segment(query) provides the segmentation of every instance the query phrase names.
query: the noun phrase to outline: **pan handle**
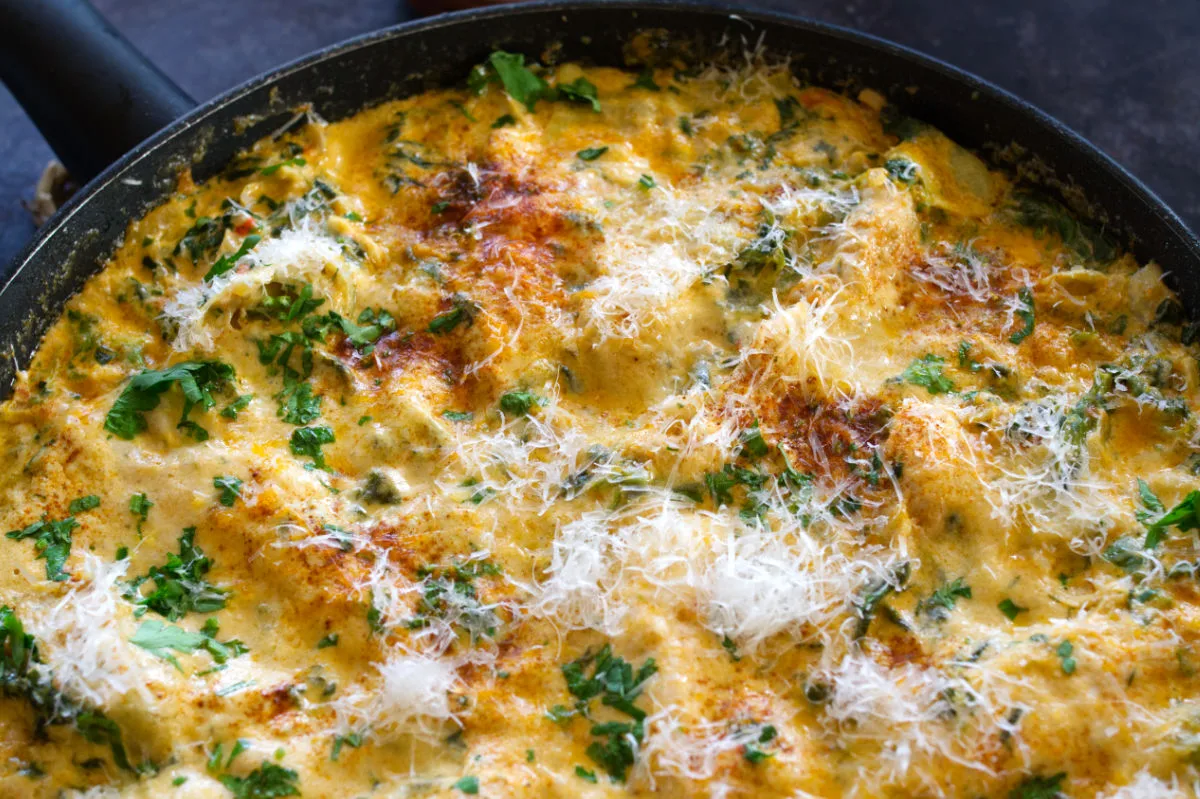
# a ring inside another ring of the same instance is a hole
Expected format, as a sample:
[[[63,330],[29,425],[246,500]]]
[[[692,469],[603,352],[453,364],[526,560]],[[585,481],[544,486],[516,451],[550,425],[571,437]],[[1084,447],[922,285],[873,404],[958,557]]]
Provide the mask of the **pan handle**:
[[[194,107],[196,102],[141,54],[85,0],[0,0],[0,77],[79,184],[87,182],[138,143]]]

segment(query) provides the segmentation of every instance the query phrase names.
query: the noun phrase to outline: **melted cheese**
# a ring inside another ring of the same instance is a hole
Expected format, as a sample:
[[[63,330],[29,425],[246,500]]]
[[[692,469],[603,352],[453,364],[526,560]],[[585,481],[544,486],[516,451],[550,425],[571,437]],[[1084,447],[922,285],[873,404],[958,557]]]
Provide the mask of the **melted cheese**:
[[[392,102],[329,125],[308,113],[201,186],[184,174],[174,195],[130,228],[110,262],[68,305],[0,412],[0,554],[0,600],[37,640],[38,660],[16,665],[0,700],[0,796],[250,796],[259,779],[312,796],[415,795],[554,796],[1039,797],[1195,796],[1198,728],[1197,533],[1175,524],[1155,549],[1143,547],[1148,526],[1197,487],[1198,356],[1157,268],[1111,253],[1099,235],[928,127],[889,133],[876,93],[853,98],[797,84],[786,69],[752,53],[746,62],[642,74],[567,64],[538,72],[559,97],[513,99],[498,80]],[[215,359],[235,372],[210,408],[186,406],[176,383],[140,409],[145,429],[114,436],[104,425],[137,373]],[[562,668],[605,647],[634,667],[655,659],[631,704],[586,698]],[[74,517],[59,581],[33,527]],[[120,768],[109,742],[78,715],[111,721],[137,770]],[[158,597],[152,569],[174,569],[192,606]],[[601,111],[563,92],[596,86]],[[36,712],[29,674],[54,701]]]

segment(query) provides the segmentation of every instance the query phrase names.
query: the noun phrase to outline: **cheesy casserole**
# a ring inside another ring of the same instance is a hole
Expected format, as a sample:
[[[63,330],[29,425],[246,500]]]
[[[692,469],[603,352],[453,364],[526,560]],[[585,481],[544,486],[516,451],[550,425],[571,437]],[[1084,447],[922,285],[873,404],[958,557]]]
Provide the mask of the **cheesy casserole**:
[[[735,62],[643,70],[540,65],[496,51],[459,86],[388,103],[330,125],[307,110],[199,186],[185,173],[169,200],[132,224],[110,262],[67,304],[0,413],[0,795],[7,797],[675,797],[1165,797],[1194,795],[1200,756],[1200,523],[1197,334],[1154,263],[1141,265],[1060,205],[996,172],[934,129],[898,115],[872,90],[850,97],[801,83],[757,53]]]

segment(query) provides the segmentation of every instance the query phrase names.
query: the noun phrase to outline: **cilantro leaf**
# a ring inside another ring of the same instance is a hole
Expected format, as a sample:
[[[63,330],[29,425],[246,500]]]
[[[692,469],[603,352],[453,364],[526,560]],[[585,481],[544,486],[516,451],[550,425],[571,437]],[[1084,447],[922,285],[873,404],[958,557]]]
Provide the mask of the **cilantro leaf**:
[[[660,91],[661,87],[654,81],[654,70],[651,68],[646,68],[641,72],[637,78],[628,88],[632,89],[637,88],[644,89],[650,91]]]
[[[997,604],[999,609],[1010,621],[1014,621],[1019,614],[1028,611],[1028,608],[1017,605],[1011,598],[1006,598]]]
[[[179,427],[188,430],[200,440],[207,437],[207,433],[187,417],[197,405],[206,411],[214,406],[213,392],[224,389],[235,377],[235,368],[219,360],[180,363],[162,370],[144,370],[132,378],[106,415],[104,429],[122,439],[130,440],[147,429],[145,413],[159,406],[162,395],[173,385],[179,385],[185,399]]]
[[[226,507],[232,507],[237,499],[241,496],[241,490],[243,483],[241,479],[234,477],[218,476],[213,479],[214,488],[220,492],[219,499],[220,504]]]
[[[513,416],[519,416],[528,415],[531,410],[539,401],[539,397],[531,392],[522,390],[504,393],[499,400],[499,406],[502,411]]]
[[[279,405],[278,412],[279,416],[287,423],[300,426],[308,424],[320,417],[322,397],[313,395],[311,383],[305,382],[300,382],[290,389],[285,389],[282,393],[283,402]]]
[[[145,493],[138,493],[130,496],[129,503],[129,509],[131,514],[137,517],[137,531],[140,537],[142,532],[143,523],[147,520],[149,511],[153,507],[154,503],[150,501]]]
[[[911,384],[923,387],[931,394],[951,393],[956,389],[953,382],[943,374],[944,359],[931,353],[913,361],[900,376],[901,380],[905,381]]]
[[[1068,639],[1064,639],[1057,647],[1055,651],[1060,659],[1062,672],[1068,675],[1073,674],[1076,669],[1076,661],[1073,656],[1074,646],[1072,642]]]
[[[557,87],[562,96],[572,101],[591,105],[593,111],[599,113],[601,109],[601,105],[598,99],[597,87],[584,77],[580,77],[570,83],[561,84]]]
[[[264,760],[259,768],[253,771],[244,778],[227,774],[221,776],[220,781],[233,795],[237,799],[278,799],[278,797],[299,796],[301,792],[296,784],[299,775],[294,771]]]
[[[599,158],[607,152],[609,148],[604,146],[586,148],[575,153],[579,159],[588,162],[593,161]]]
[[[184,528],[179,541],[179,554],[168,553],[165,565],[151,567],[147,574],[131,582],[126,597],[139,606],[138,615],[152,611],[172,621],[180,619],[189,613],[212,613],[225,607],[229,591],[208,583],[206,576],[212,567],[212,562],[194,542],[196,527]],[[155,590],[143,596],[137,589],[148,581],[154,581]]]
[[[586,754],[615,780],[624,781],[629,768],[635,763],[638,745],[643,741],[645,712],[635,704],[646,682],[658,669],[653,659],[648,659],[637,669],[620,657],[612,654],[611,647],[607,644],[596,654],[589,653],[560,667],[569,691],[576,699],[576,713],[590,718],[588,707],[591,701],[599,696],[601,703],[631,718],[632,722],[612,721],[594,724],[589,732],[598,739],[588,746]],[[569,719],[572,711],[556,706],[552,711],[552,718],[563,720]],[[594,782],[595,774],[577,766],[576,774]]]
[[[1035,311],[1033,293],[1028,287],[1022,287],[1018,292],[1019,308],[1015,314],[1024,322],[1023,327],[1010,335],[1009,339],[1012,344],[1019,344],[1033,332],[1035,325]]]
[[[218,664],[226,662],[229,658],[244,654],[247,650],[241,642],[236,640],[222,642],[215,640],[218,627],[215,619],[210,618],[200,632],[191,632],[170,624],[155,620],[143,622],[129,642],[134,644],[169,662],[182,672],[181,666],[171,651],[187,654],[192,654],[200,650],[207,651]]]
[[[7,532],[6,537],[13,540],[33,539],[36,558],[45,560],[45,573],[48,580],[59,582],[67,580],[69,576],[63,569],[70,553],[73,531],[79,526],[73,516],[69,516],[59,521],[51,521],[45,518],[22,529]]]
[[[466,297],[460,294],[456,294],[451,299],[453,306],[450,310],[440,313],[433,318],[428,325],[428,332],[440,335],[448,333],[460,324],[466,323],[469,327],[473,323],[475,314],[478,310],[478,306]]]
[[[331,314],[342,331],[355,347],[362,348],[374,343],[383,335],[396,329],[395,319],[391,314],[382,309],[375,310],[368,308],[362,311],[358,317],[357,324],[336,314]]]
[[[312,458],[314,467],[323,470],[328,470],[321,447],[327,444],[335,443],[335,437],[333,432],[329,427],[320,426],[318,427],[305,427],[293,431],[290,440],[290,449],[293,454],[299,457],[307,456]]]
[[[205,638],[202,634],[190,632],[176,626],[155,620],[151,620],[142,623],[130,640],[131,643],[144,649],[154,655],[170,662],[178,669],[182,670],[176,658],[171,654],[170,650],[190,654],[203,646]]]
[[[238,396],[238,397],[219,412],[220,416],[227,419],[236,420],[240,412],[248,406],[254,397],[253,393]]]
[[[525,58],[523,54],[515,54],[502,51],[494,51],[488,61],[503,85],[506,92],[515,100],[525,106],[532,113],[538,100],[551,97],[552,92],[548,84],[525,65]]]
[[[1179,503],[1148,526],[1144,547],[1149,550],[1155,548],[1165,535],[1168,529],[1173,526],[1182,532],[1200,529],[1200,490],[1193,490]]]
[[[1009,793],[1009,799],[1057,799],[1062,795],[1061,788],[1066,776],[1064,771],[1048,777],[1034,776],[1026,779]]]
[[[477,777],[473,776],[464,776],[455,782],[453,787],[465,794],[470,795],[474,795],[478,794],[480,785]]]
[[[68,509],[68,514],[73,516],[79,513],[94,509],[102,503],[98,495],[85,495],[70,502]]]
[[[262,236],[257,234],[250,234],[244,239],[239,247],[234,253],[223,256],[216,261],[204,276],[204,281],[211,281],[215,278],[228,272],[233,269],[238,261],[244,257],[262,240]]]
[[[966,584],[964,578],[959,577],[935,590],[928,599],[919,604],[919,608],[940,621],[948,617],[948,612],[954,609],[959,598],[968,599],[972,598],[972,588]]]

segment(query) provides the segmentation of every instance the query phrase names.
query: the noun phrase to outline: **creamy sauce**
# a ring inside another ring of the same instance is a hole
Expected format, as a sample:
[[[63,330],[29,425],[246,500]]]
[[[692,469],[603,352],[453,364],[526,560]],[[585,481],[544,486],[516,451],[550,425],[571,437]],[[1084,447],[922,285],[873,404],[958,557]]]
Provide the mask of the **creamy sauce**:
[[[471,88],[427,93],[329,124],[309,115],[202,186],[184,176],[172,198],[131,226],[111,262],[70,302],[0,412],[0,601],[9,636],[0,651],[0,795],[44,796],[108,785],[112,796],[1016,796],[1191,796],[1198,748],[1196,578],[1197,350],[1158,268],[1122,255],[1060,207],[1013,184],[933,129],[890,117],[873,91],[853,98],[797,84],[785,69],[763,64],[637,73],[569,64],[534,72],[501,53],[472,75]],[[14,636],[18,620],[38,648],[35,660]]]

